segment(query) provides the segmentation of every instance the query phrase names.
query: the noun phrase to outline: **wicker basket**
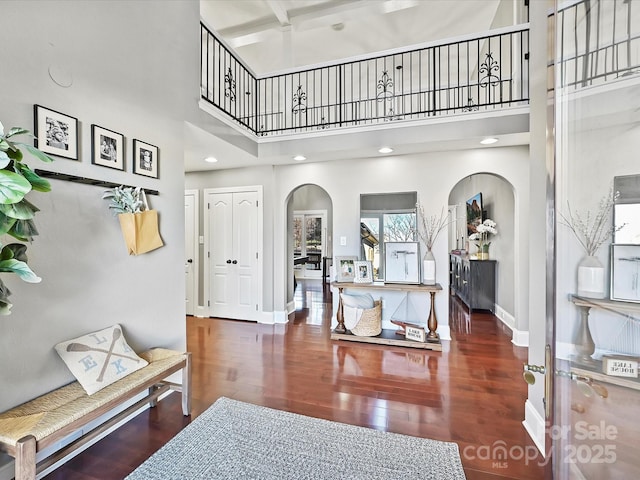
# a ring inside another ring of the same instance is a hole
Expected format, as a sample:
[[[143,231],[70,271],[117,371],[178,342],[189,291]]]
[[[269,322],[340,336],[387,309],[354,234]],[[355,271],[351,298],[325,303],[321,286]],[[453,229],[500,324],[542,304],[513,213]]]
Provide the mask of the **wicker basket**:
[[[357,336],[376,336],[380,334],[382,330],[381,317],[382,308],[380,299],[374,302],[374,307],[369,309],[364,309],[361,317],[356,326],[351,329],[351,333]]]

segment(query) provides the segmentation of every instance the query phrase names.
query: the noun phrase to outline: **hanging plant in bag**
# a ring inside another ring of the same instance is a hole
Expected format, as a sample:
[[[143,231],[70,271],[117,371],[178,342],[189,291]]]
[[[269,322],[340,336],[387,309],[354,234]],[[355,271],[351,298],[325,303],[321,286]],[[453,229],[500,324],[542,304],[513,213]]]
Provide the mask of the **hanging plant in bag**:
[[[103,199],[111,199],[109,207],[118,218],[129,255],[143,254],[163,246],[163,242],[160,236],[158,228],[158,215],[156,210],[149,209],[145,191],[139,187],[127,187],[121,186],[105,191]]]

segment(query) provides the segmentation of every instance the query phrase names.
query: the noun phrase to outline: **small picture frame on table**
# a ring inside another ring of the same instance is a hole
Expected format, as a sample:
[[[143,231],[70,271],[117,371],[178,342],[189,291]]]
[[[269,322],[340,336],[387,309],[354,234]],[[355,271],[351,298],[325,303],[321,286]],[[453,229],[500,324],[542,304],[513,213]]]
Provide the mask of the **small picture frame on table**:
[[[39,105],[34,105],[34,146],[43,152],[49,154],[73,160],[78,160],[78,122],[77,118],[50,109]]]
[[[419,254],[418,242],[385,242],[384,247],[385,251],[384,278],[385,283],[420,284]]]
[[[362,283],[364,284],[373,282],[372,271],[372,261],[355,261],[354,264],[355,270],[355,274],[354,283]]]
[[[124,171],[124,135],[93,124],[91,125],[92,147],[92,163],[95,164]]]
[[[354,282],[356,274],[355,262],[359,259],[355,256],[336,256],[335,264],[336,266],[336,282]]]
[[[133,173],[154,178],[158,178],[159,166],[159,151],[158,147],[141,141],[134,138],[133,143]]]
[[[610,299],[614,300],[640,303],[640,245],[634,244],[613,244],[611,247],[611,290]]]

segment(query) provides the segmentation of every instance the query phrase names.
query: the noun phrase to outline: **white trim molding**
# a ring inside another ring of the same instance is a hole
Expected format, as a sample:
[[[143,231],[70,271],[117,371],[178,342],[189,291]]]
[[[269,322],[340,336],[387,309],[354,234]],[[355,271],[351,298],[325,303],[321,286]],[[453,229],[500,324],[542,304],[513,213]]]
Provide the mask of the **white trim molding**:
[[[515,326],[516,324],[515,317],[509,313],[497,304],[495,304],[495,316],[502,321],[503,324],[509,328],[512,332],[512,343],[517,346],[524,347],[529,347],[529,331],[525,331],[516,329]]]
[[[545,421],[535,408],[528,398],[525,403],[525,420],[522,422],[525,429],[544,458],[545,456]]]

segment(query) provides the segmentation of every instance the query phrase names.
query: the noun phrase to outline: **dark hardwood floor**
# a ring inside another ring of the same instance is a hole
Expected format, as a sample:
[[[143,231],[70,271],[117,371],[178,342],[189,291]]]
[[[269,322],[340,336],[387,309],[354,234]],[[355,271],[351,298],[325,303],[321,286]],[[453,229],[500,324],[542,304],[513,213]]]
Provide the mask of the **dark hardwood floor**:
[[[468,480],[544,479],[540,456],[525,460],[535,449],[522,424],[527,389],[521,375],[522,365],[527,360],[527,349],[512,345],[510,332],[493,314],[469,312],[456,298],[450,298],[450,319],[453,341],[444,343],[443,352],[335,341],[330,341],[331,294],[327,286],[316,280],[299,282],[295,297],[297,310],[287,325],[266,325],[240,321],[187,317],[187,347],[193,354],[193,419],[221,396],[306,415],[393,432],[457,443]],[[122,479],[191,421],[181,415],[179,394],[172,394],[156,407],[145,412],[46,477],[50,479]],[[505,457],[498,456],[503,451],[511,452]]]

